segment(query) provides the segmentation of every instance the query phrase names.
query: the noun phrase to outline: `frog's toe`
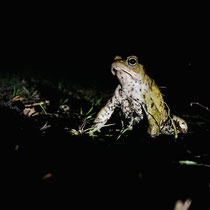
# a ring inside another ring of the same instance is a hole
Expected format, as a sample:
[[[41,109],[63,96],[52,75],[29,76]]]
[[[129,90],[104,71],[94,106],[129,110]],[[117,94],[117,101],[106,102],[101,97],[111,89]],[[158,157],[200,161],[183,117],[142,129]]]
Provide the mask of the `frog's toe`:
[[[90,131],[89,130],[88,135],[91,137],[96,137],[98,135],[93,134],[96,132]]]
[[[100,132],[100,130],[102,126],[100,125],[95,125],[88,129],[88,132],[87,132],[89,136],[94,137],[98,135],[95,135],[95,132]]]
[[[149,135],[153,138],[155,138],[160,135],[160,133],[159,128],[155,125],[151,127],[149,127],[147,131]]]
[[[186,121],[181,118],[175,115],[173,115],[173,121],[174,121],[177,126],[178,124],[178,128],[177,128],[180,133],[187,133],[188,131],[188,127]]]

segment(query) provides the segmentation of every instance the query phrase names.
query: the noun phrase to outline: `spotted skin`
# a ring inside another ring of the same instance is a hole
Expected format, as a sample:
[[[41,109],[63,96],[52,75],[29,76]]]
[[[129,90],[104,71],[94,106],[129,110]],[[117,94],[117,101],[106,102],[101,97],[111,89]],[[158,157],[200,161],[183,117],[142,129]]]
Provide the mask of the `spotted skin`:
[[[147,130],[151,137],[155,137],[161,134],[174,135],[175,132],[180,133],[187,133],[188,128],[186,122],[179,117],[175,116],[168,116],[168,110],[165,105],[162,95],[159,89],[154,80],[149,77],[146,73],[143,66],[139,64],[136,56],[129,56],[125,61],[118,55],[115,60],[111,66],[111,72],[119,79],[119,84],[116,89],[112,98],[108,100],[107,104],[103,107],[97,115],[94,121],[91,132],[99,131],[106,123],[110,118],[116,107],[120,107],[125,118],[129,120],[133,119],[133,124],[138,124],[146,115],[149,125]],[[173,121],[176,128],[176,130],[173,125]]]

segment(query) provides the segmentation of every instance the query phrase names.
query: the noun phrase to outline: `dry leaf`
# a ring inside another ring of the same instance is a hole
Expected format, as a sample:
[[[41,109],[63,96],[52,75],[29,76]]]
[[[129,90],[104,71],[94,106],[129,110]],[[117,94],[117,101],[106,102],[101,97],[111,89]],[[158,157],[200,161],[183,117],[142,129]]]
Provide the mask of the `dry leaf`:
[[[42,178],[42,180],[47,180],[53,177],[53,174],[51,173],[46,173]]]
[[[42,131],[43,131],[51,127],[52,126],[47,124],[49,123],[47,122],[39,129]]]
[[[189,199],[188,199],[184,202],[183,202],[180,200],[176,201],[176,203],[174,209],[175,210],[188,210],[191,204],[191,200]]]
[[[15,147],[15,151],[18,151],[20,147],[18,146],[20,145],[16,145]]]
[[[18,101],[22,101],[26,100],[26,98],[18,95],[18,96],[13,97],[11,100],[13,102]]]
[[[38,113],[36,112],[34,107],[30,108],[25,108],[23,111],[24,115],[25,115],[29,117],[36,115],[34,114],[38,115]]]

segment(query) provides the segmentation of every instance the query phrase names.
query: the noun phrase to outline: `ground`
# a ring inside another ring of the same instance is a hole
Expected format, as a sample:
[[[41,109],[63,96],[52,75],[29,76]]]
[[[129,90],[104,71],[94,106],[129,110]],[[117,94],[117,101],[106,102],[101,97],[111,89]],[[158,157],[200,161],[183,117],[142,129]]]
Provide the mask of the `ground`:
[[[38,195],[42,195],[44,200],[46,195],[62,195],[64,200],[80,205],[81,201],[87,202],[87,206],[96,203],[91,199],[99,201],[105,205],[121,206],[128,205],[129,209],[133,205],[141,206],[146,204],[148,210],[158,206],[167,209],[173,209],[174,203],[179,200],[192,199],[191,209],[209,209],[210,183],[210,154],[208,144],[210,133],[210,117],[209,108],[198,102],[193,102],[186,108],[178,108],[180,114],[187,122],[189,126],[189,133],[185,135],[179,135],[177,139],[173,136],[160,136],[154,139],[149,136],[143,123],[138,125],[131,131],[127,131],[118,138],[122,129],[122,123],[119,110],[116,111],[110,120],[109,124],[115,123],[115,125],[103,128],[94,138],[84,133],[91,125],[96,114],[106,102],[113,92],[112,88],[103,90],[94,86],[83,85],[77,82],[62,80],[39,79],[33,76],[29,77],[23,75],[9,74],[1,75],[0,98],[1,145],[3,157],[3,173],[9,196],[20,196],[19,202],[25,200],[20,195],[23,188],[27,193],[38,189]]]

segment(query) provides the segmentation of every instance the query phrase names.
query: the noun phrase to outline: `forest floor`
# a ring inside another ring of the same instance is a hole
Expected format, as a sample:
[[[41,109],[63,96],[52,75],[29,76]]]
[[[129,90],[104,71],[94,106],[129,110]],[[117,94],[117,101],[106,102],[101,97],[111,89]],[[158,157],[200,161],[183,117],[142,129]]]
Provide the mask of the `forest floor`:
[[[117,204],[125,205],[129,197],[129,205],[136,204],[140,205],[147,204],[147,210],[159,206],[163,209],[172,209],[176,200],[185,200],[189,198],[192,202],[191,209],[209,209],[210,187],[210,152],[209,148],[210,134],[210,109],[198,103],[193,103],[190,109],[182,111],[182,116],[189,125],[189,133],[185,135],[178,135],[177,139],[173,136],[166,136],[162,135],[154,139],[149,136],[143,123],[138,125],[131,131],[127,131],[121,135],[122,125],[119,109],[115,112],[109,122],[110,126],[104,128],[93,138],[83,132],[90,127],[97,113],[111,95],[111,91],[102,91],[91,88],[84,87],[78,84],[70,84],[60,81],[39,80],[32,78],[28,79],[12,75],[1,77],[0,84],[0,112],[2,153],[5,170],[3,170],[4,180],[9,186],[16,186],[16,195],[20,193],[19,189],[26,186],[32,189],[37,188],[39,192],[52,193],[55,186],[59,188],[59,193],[64,194],[65,189],[74,194],[71,200],[88,198],[86,202],[91,202],[91,197],[104,203],[114,202],[116,206]],[[90,188],[93,192],[90,197]]]

